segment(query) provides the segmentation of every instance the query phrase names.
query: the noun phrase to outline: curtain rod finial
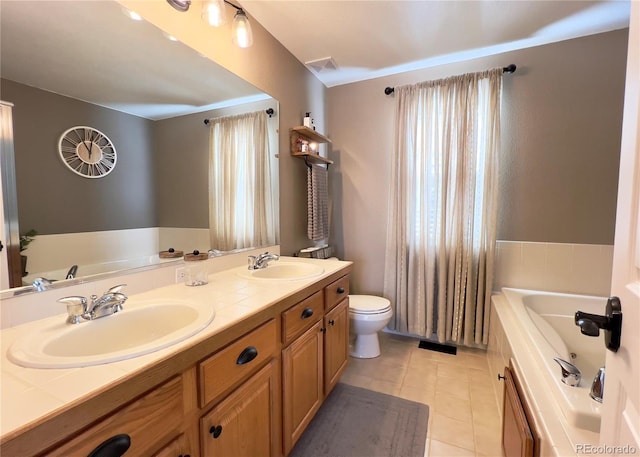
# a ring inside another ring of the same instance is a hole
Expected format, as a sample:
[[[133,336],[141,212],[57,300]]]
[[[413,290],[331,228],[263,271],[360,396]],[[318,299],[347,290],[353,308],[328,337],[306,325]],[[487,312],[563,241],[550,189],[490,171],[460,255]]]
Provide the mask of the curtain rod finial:
[[[387,95],[391,95],[390,94],[394,93],[394,88],[392,87],[387,87],[384,89],[384,93]]]

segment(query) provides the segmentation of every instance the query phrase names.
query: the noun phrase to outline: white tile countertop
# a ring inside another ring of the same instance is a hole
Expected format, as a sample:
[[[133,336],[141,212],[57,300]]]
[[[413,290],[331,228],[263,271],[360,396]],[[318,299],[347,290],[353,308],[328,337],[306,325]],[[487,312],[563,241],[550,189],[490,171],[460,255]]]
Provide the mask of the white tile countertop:
[[[125,311],[150,300],[169,299],[186,300],[210,304],[216,313],[213,321],[203,330],[193,336],[166,348],[144,355],[116,362],[80,368],[60,369],[46,369],[24,368],[8,360],[7,352],[16,338],[26,334],[45,323],[65,323],[66,313],[0,330],[0,343],[2,350],[0,386],[0,436],[12,435],[34,423],[63,410],[70,405],[79,403],[116,381],[121,381],[129,377],[234,325],[266,308],[351,264],[347,261],[291,258],[281,257],[285,261],[312,263],[322,266],[324,273],[310,279],[290,280],[255,280],[242,277],[237,273],[247,266],[237,267],[209,275],[208,285],[192,287],[181,284],[174,284],[131,295],[123,306]]]

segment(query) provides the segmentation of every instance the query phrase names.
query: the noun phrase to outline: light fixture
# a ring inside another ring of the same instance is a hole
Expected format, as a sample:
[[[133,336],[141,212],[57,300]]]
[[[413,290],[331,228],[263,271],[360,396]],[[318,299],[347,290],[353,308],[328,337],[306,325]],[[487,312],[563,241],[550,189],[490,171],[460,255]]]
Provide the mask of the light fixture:
[[[202,19],[210,25],[216,27],[220,26],[226,23],[226,16],[225,11],[224,0],[206,0],[203,4],[202,15]]]
[[[246,14],[242,8],[238,8],[233,20],[232,31],[233,34],[232,39],[233,43],[242,48],[249,48],[253,43],[253,39],[251,25]]]
[[[172,7],[181,12],[187,12],[191,4],[191,0],[167,0],[167,1]]]
[[[237,10],[234,17],[232,27],[232,42],[239,47],[247,48],[253,45],[253,38],[251,25],[246,14],[243,9],[227,0],[204,0],[201,16],[208,24],[216,27],[225,23],[224,3],[228,4]],[[191,0],[166,0],[172,7],[181,12],[187,12],[191,4]]]

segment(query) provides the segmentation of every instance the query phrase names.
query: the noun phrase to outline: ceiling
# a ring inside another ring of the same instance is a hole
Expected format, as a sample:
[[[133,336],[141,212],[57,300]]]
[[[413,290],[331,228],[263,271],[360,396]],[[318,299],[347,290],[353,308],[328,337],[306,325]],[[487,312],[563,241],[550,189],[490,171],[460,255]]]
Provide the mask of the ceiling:
[[[452,62],[627,27],[629,19],[629,1],[563,1],[527,0],[513,1],[295,0],[238,0],[254,20],[260,23],[302,63],[331,57],[337,68],[329,70],[326,63],[307,65],[327,87]],[[144,21],[134,21],[124,15],[120,5],[112,1],[79,1],[1,0],[0,5],[0,77],[151,119],[158,119],[268,98],[265,94],[182,43],[169,41],[158,28]]]
[[[628,27],[630,4],[628,0],[612,1],[555,1],[538,0],[484,1],[480,0],[458,1],[419,1],[389,0],[385,1],[335,0],[239,0],[247,12],[267,30],[303,64],[332,57],[337,69],[332,69],[332,63],[325,64],[326,60],[307,66],[327,87],[514,50]]]

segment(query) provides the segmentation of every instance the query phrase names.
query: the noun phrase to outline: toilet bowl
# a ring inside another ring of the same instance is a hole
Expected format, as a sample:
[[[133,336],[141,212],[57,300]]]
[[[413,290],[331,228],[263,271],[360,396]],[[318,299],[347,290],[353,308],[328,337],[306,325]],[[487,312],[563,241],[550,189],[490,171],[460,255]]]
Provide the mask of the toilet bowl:
[[[380,348],[378,336],[378,332],[387,325],[392,316],[391,304],[389,300],[382,297],[367,295],[349,295],[349,313],[351,329],[356,336],[355,341],[350,352],[350,356],[358,358],[373,358],[380,356]]]

